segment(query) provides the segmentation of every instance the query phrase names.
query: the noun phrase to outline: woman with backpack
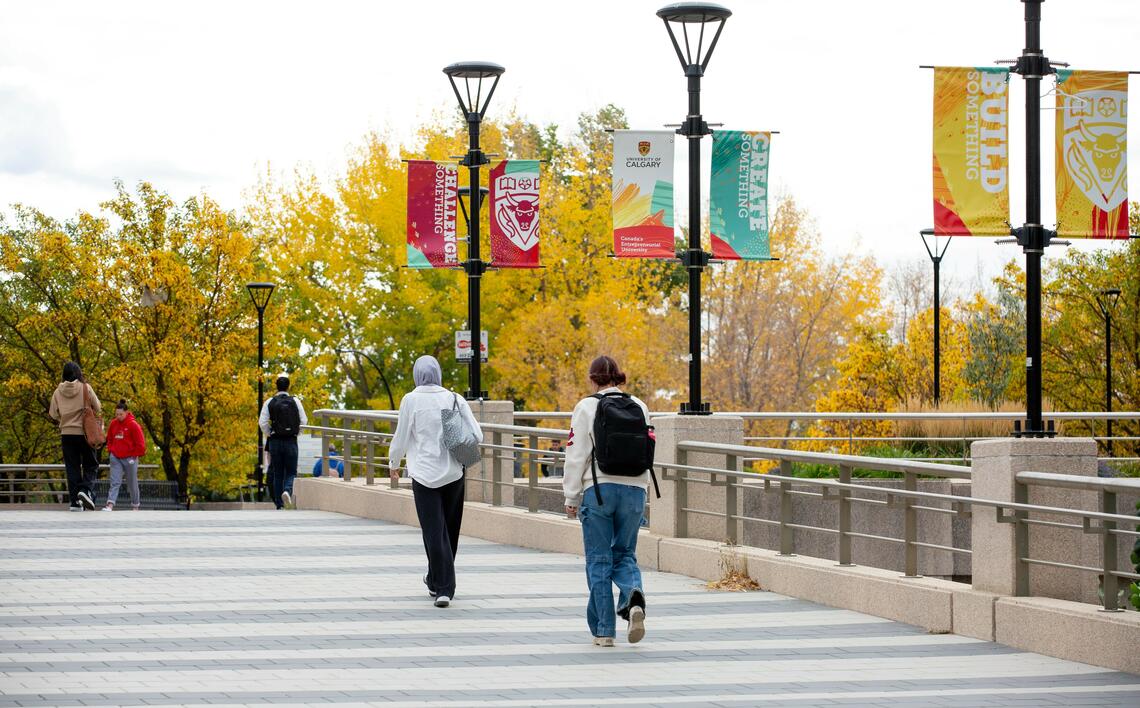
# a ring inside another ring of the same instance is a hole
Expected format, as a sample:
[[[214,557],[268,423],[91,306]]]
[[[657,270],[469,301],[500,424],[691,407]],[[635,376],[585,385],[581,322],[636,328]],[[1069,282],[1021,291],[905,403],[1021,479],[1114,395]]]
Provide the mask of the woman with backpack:
[[[589,377],[594,394],[581,400],[573,409],[570,435],[567,443],[563,485],[567,517],[580,519],[583,533],[589,599],[587,607],[587,621],[596,646],[613,647],[616,630],[616,615],[628,621],[627,639],[634,644],[644,637],[645,599],[641,576],[636,557],[636,544],[644,511],[654,443],[648,408],[641,400],[621,391],[627,377],[612,357],[599,356],[589,366]],[[619,588],[618,608],[615,614],[613,584]]]
[[[115,409],[114,415],[107,432],[107,443],[109,454],[110,479],[107,499],[103,511],[113,511],[125,475],[130,494],[132,511],[138,511],[140,507],[140,496],[138,478],[138,469],[139,459],[145,454],[146,446],[142,430],[128,407],[125,399],[120,399]]]
[[[478,442],[482,442],[482,432],[466,400],[442,386],[442,372],[438,361],[433,356],[420,356],[413,366],[413,377],[416,388],[401,399],[396,430],[388,452],[391,475],[398,476],[401,461],[406,455],[408,473],[411,478],[414,499],[428,562],[428,571],[423,580],[436,607],[447,607],[454,596],[456,585],[454,560],[457,553],[465,493],[464,467],[453,456],[444,442],[444,416],[455,410]]]
[[[91,386],[87,382],[77,362],[69,361],[63,366],[62,380],[53,393],[49,408],[49,416],[58,422],[60,431],[62,452],[66,473],[70,506],[70,510],[78,512],[95,509],[93,488],[97,473],[98,465],[95,451],[89,443],[85,433],[84,422],[86,411],[91,410],[101,426],[101,404]]]

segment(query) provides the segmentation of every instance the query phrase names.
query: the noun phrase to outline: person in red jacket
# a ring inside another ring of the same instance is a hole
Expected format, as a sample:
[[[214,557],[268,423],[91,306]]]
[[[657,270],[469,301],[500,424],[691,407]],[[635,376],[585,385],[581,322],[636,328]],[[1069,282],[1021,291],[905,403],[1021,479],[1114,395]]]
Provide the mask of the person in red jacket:
[[[132,510],[139,511],[140,501],[139,497],[138,470],[139,458],[145,454],[146,446],[142,430],[127,406],[125,399],[120,399],[117,405],[107,433],[107,445],[110,456],[110,482],[107,501],[103,511],[112,511],[117,501],[117,497],[125,474],[128,482],[131,498]]]

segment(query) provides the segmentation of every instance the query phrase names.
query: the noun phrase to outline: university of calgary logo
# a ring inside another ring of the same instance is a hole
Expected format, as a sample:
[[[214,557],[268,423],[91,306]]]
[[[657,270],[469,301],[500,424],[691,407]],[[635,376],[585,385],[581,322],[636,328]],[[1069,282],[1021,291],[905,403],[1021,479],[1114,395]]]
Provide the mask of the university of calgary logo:
[[[651,149],[651,145],[650,141],[639,141],[638,146],[638,150],[640,155],[644,157],[648,155]]]
[[[539,203],[539,173],[515,173],[499,176],[495,182],[495,190],[496,202],[494,216],[499,226],[510,241],[522,251],[529,251],[539,243],[538,221]]]
[[[1104,211],[1112,211],[1126,199],[1126,137],[1127,95],[1125,91],[1103,90],[1088,90],[1064,97],[1063,124],[1064,131],[1062,145],[1064,166],[1073,181],[1090,202]]]

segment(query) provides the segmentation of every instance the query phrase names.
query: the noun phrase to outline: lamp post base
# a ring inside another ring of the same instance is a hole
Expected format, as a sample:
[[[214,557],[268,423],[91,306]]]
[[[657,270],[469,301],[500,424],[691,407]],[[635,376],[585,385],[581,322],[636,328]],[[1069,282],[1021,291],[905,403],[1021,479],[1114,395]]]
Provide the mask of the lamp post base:
[[[488,391],[481,391],[477,393],[470,390],[464,393],[465,399],[469,401],[476,400],[488,400],[489,396]]]
[[[681,404],[680,411],[680,415],[711,415],[712,413],[710,403],[699,403],[694,407],[693,402],[685,402]]]

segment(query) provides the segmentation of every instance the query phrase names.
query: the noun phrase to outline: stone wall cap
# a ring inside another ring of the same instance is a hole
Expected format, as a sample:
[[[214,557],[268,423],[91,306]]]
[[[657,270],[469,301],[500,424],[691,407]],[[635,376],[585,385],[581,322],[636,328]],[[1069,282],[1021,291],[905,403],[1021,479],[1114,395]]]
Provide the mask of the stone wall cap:
[[[971,444],[971,458],[984,458],[1014,456],[1035,456],[1039,457],[1058,456],[1095,456],[1097,452],[1097,444],[1092,438],[1055,438],[1051,439],[1033,438],[1006,438],[1000,439],[977,441]]]

